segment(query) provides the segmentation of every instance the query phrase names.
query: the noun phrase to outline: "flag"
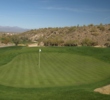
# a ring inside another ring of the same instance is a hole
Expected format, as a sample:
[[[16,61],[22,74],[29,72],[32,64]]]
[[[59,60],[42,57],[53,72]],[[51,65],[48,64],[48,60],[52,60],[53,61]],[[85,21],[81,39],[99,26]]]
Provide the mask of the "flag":
[[[41,52],[41,49],[39,49],[39,52]]]

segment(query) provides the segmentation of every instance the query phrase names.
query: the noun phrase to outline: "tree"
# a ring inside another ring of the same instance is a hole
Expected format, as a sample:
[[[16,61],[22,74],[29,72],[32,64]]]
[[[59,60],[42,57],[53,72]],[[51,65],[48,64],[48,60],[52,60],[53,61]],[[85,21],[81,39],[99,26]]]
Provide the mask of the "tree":
[[[29,43],[30,42],[29,38],[25,36],[21,36],[20,38],[20,42],[24,44]]]
[[[20,42],[20,37],[17,35],[13,35],[12,37],[12,41],[17,47]]]

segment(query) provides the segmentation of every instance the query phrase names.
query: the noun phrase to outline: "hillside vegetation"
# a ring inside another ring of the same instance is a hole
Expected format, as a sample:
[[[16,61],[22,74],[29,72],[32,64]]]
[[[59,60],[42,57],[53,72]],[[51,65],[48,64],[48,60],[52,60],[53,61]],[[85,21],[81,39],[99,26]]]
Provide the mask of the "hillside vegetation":
[[[25,44],[31,43],[33,42],[39,44],[37,45],[52,46],[76,46],[80,45],[85,46],[105,46],[109,47],[110,45],[110,24],[104,25],[103,24],[97,25],[89,24],[91,25],[85,26],[87,25],[79,26],[63,27],[58,27],[54,28],[48,27],[50,28],[45,28],[33,29],[29,31],[19,34],[21,44],[22,43],[27,43]]]
[[[43,42],[45,46],[72,46],[83,45],[90,46],[101,45],[99,46],[106,45],[106,46],[110,45],[110,25],[102,25],[104,24],[96,25],[91,24],[87,26],[83,25],[85,26],[74,26],[70,27],[54,28],[44,28],[32,30],[26,32],[22,34],[23,36],[28,37],[31,41],[36,42]]]

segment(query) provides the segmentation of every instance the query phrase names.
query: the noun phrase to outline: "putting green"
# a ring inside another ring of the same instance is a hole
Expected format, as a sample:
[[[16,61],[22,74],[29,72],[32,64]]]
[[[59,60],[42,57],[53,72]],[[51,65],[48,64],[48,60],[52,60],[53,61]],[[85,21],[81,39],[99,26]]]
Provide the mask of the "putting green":
[[[8,86],[17,87],[28,88],[47,87],[64,86],[68,86],[86,84],[93,83],[108,78],[110,75],[110,64],[103,62],[97,59],[91,57],[78,55],[66,53],[55,53],[49,52],[51,53],[41,53],[41,65],[39,69],[39,61],[38,57],[39,57],[37,53],[32,53],[20,54],[20,55],[15,57],[12,61],[7,64],[0,67],[0,84]]]

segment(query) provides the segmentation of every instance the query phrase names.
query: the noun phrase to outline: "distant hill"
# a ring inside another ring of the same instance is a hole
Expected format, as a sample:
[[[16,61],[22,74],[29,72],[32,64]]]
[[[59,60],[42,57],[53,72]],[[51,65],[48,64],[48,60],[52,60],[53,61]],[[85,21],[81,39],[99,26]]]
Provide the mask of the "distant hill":
[[[104,25],[103,24],[97,25],[89,24],[91,25],[84,26],[86,25],[82,26],[78,26],[66,27],[47,28],[43,28],[32,30],[30,30],[21,34],[21,36],[26,37],[30,40],[34,42],[43,42],[45,46],[74,46],[78,45],[91,46],[95,46],[99,45],[102,46],[107,45],[105,46],[110,46],[110,24]]]
[[[25,45],[34,43],[41,46],[89,46],[106,47],[110,47],[110,24],[108,24],[102,25],[104,24],[96,25],[91,24],[89,25],[78,26],[64,27],[56,27],[52,28],[52,27],[47,28],[43,28],[28,30],[17,27],[5,27],[5,28],[5,32],[7,28],[8,33],[4,34],[1,34],[0,38],[1,42],[6,44],[10,42],[12,38],[10,37],[15,37],[13,33],[8,35],[9,31],[11,31],[10,34],[12,31],[14,32],[18,32],[21,34],[16,34],[17,38],[15,40],[19,39],[20,43],[27,44]],[[2,30],[4,27],[0,27]],[[13,30],[11,30],[12,28]]]
[[[0,32],[14,32],[21,33],[29,30],[30,29],[26,29],[15,26],[14,27],[6,26],[0,26]]]

